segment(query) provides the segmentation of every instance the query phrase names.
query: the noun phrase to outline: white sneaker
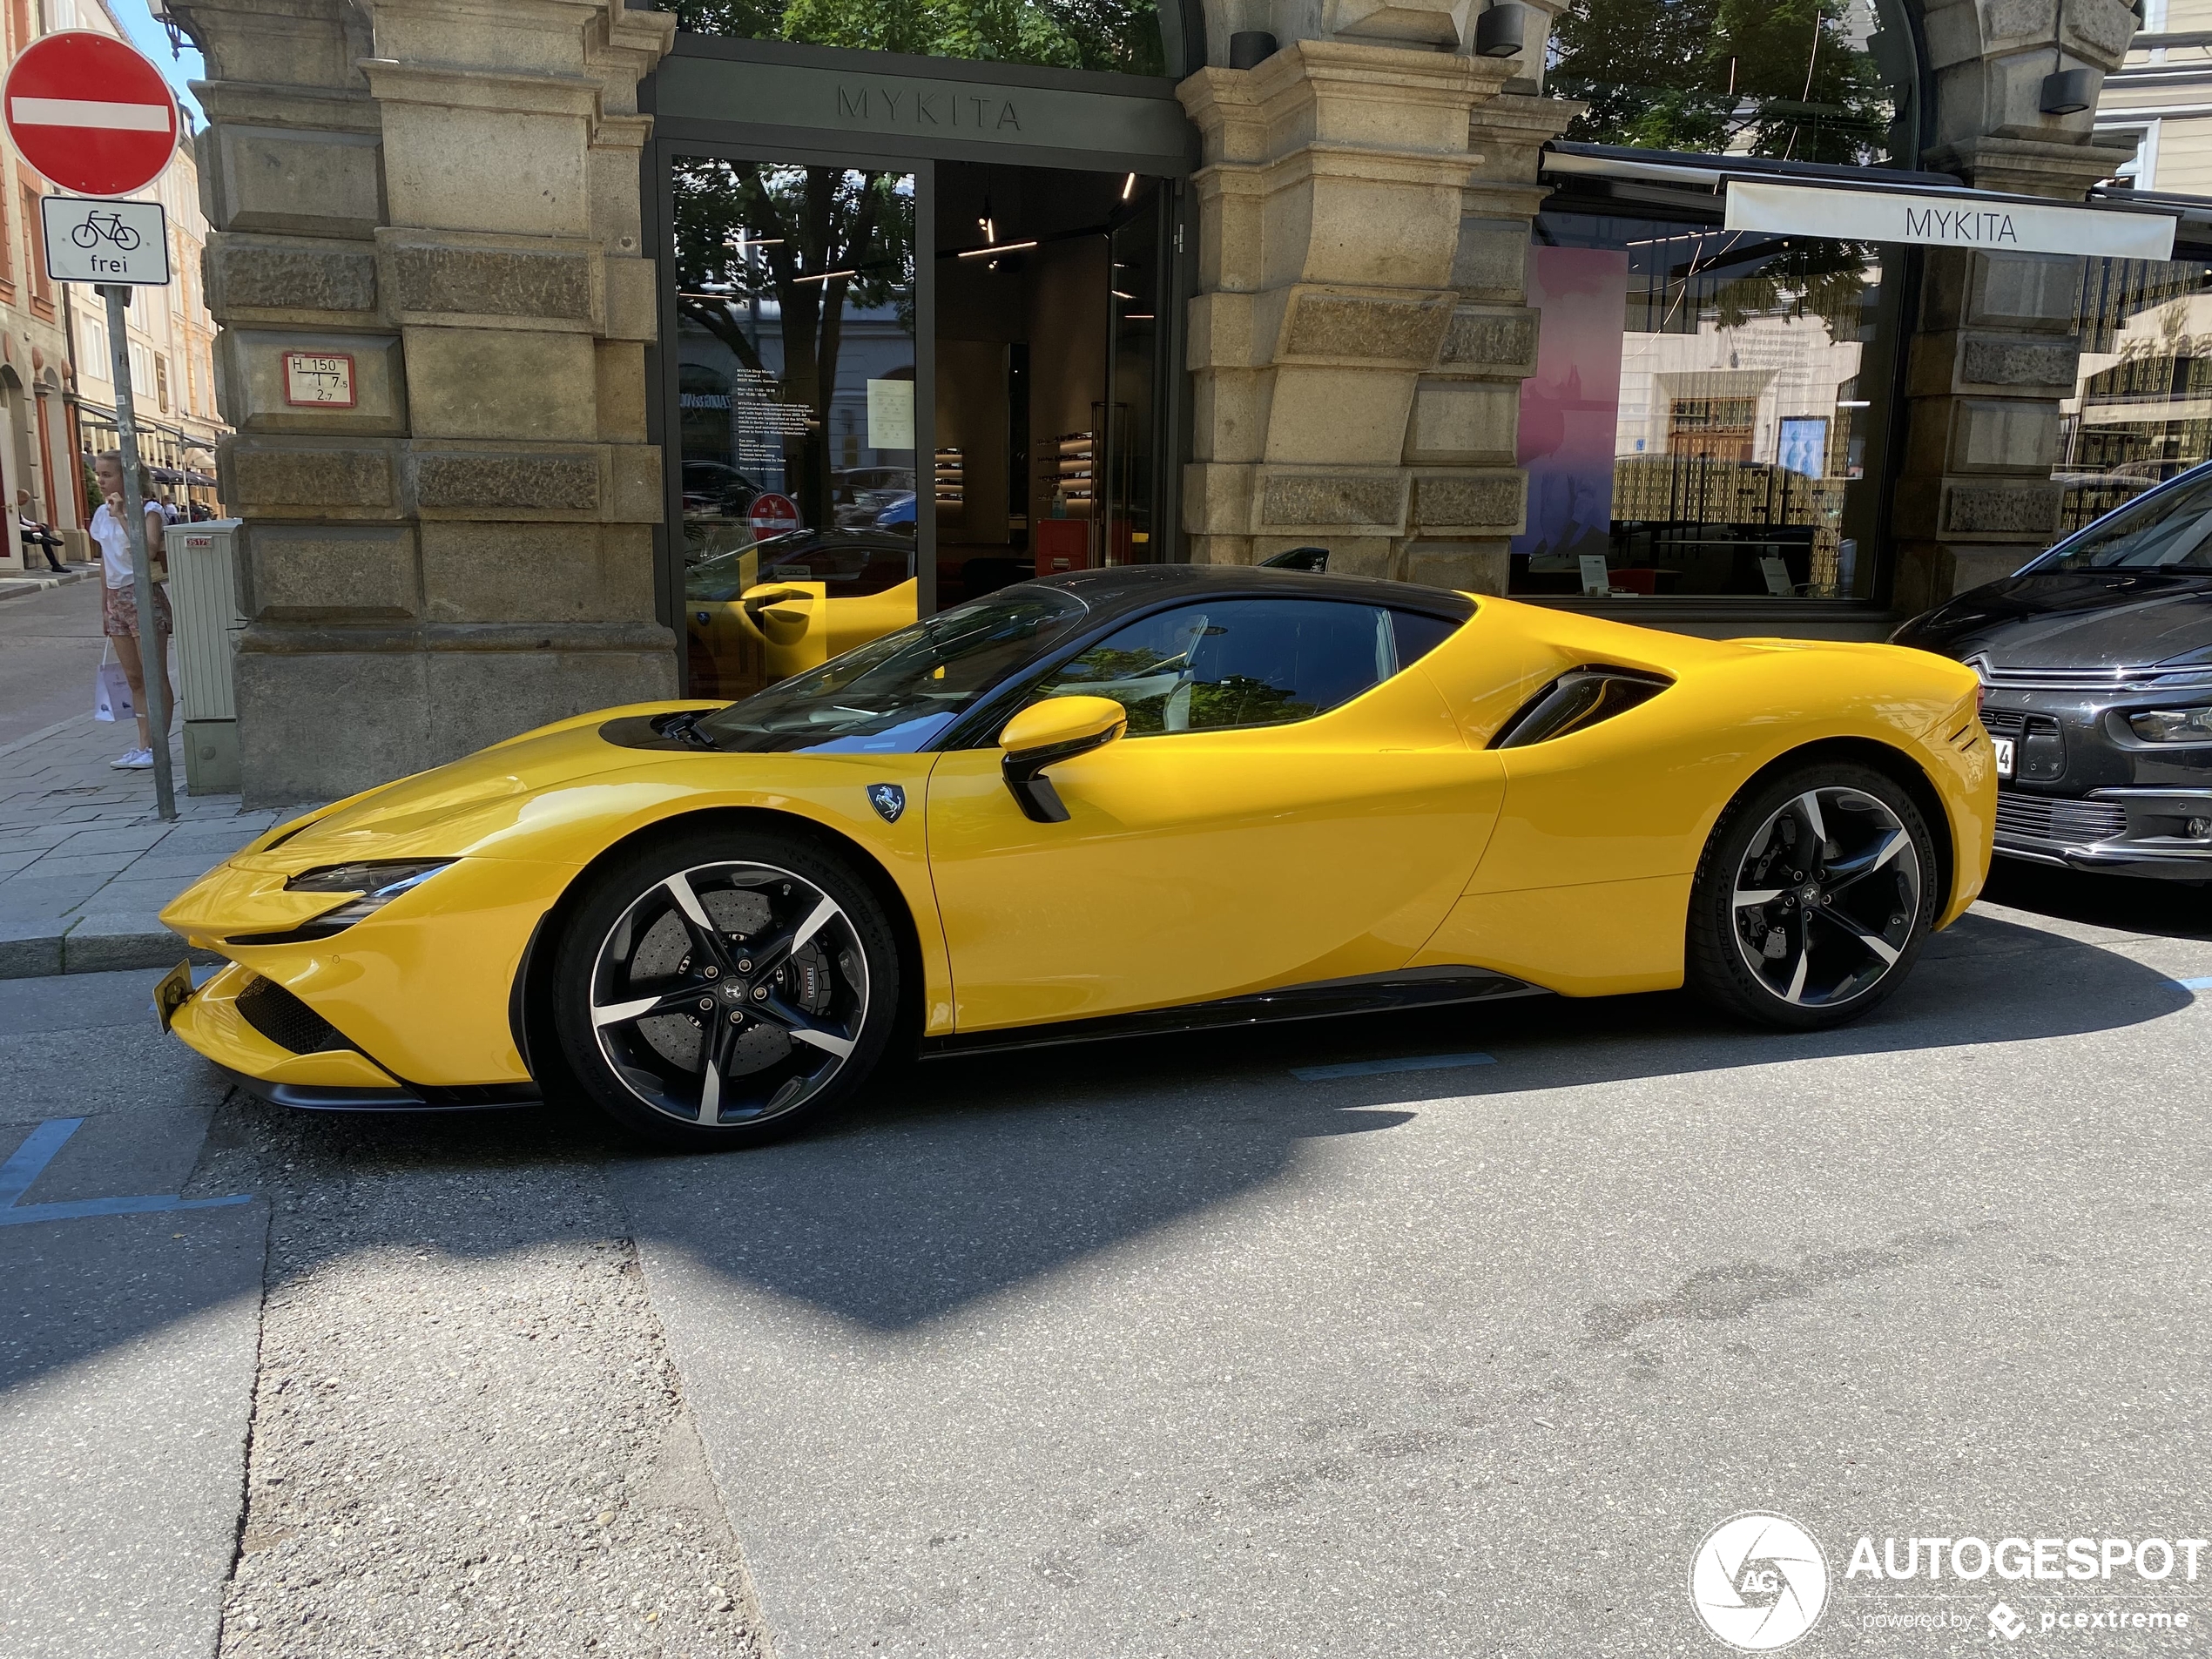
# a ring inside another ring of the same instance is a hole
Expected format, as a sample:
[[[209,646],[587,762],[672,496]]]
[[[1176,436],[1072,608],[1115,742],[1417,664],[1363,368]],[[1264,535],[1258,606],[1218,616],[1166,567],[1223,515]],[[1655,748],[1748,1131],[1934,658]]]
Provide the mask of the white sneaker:
[[[153,766],[153,759],[151,750],[143,748],[132,751],[111,765],[116,769],[129,770],[148,770]]]

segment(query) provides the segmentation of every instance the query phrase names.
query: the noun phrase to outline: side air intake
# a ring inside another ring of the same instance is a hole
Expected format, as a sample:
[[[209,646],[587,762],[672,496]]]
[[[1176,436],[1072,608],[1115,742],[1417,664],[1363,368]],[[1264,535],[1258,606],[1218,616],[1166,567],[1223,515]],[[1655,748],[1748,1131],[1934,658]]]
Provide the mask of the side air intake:
[[[1651,698],[1673,683],[1663,677],[1632,669],[1591,664],[1568,671],[1542,689],[1508,719],[1487,746],[1495,749],[1527,746],[1566,736],[1606,721]]]

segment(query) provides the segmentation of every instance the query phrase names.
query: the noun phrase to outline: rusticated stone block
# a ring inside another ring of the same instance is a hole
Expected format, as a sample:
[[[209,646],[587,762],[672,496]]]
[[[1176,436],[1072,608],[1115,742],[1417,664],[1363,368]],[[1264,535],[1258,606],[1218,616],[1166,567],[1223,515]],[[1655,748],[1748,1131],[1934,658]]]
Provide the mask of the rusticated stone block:
[[[1529,233],[1527,220],[1463,216],[1452,269],[1452,282],[1455,288],[1477,293],[1507,295],[1517,300],[1523,296]]]
[[[1469,592],[1502,595],[1506,591],[1510,570],[1510,551],[1506,545],[1429,542],[1407,543],[1404,555],[1404,580]]]
[[[1302,474],[1275,474],[1267,478],[1263,488],[1261,523],[1271,525],[1317,525],[1396,524],[1401,511],[1403,485],[1399,477],[1389,475],[1374,475]]]
[[[2079,352],[2072,337],[2058,341],[1997,337],[1975,337],[1966,340],[1960,351],[1960,381],[1976,386],[2016,386],[2025,388],[2070,386],[2075,376]]]
[[[395,305],[405,311],[590,320],[593,312],[590,260],[585,254],[442,246],[401,246],[391,250]]]
[[[399,619],[412,616],[416,609],[414,545],[410,531],[402,526],[342,528],[273,524],[252,526],[246,533],[246,586],[251,620],[296,620],[320,617]]]
[[[207,193],[216,229],[367,238],[384,216],[380,145],[374,135],[219,125],[211,129],[213,166]]]
[[[377,280],[374,257],[366,250],[244,243],[218,235],[206,248],[206,282],[211,307],[219,314],[240,309],[354,312],[374,312],[377,303]]]
[[[263,448],[236,441],[224,446],[221,459],[228,475],[223,482],[223,497],[247,512],[273,509],[380,509],[394,505],[395,482],[392,456],[381,449]]]
[[[1538,339],[1538,320],[1534,313],[1509,313],[1463,310],[1454,313],[1446,331],[1438,359],[1440,367],[1470,369],[1492,368],[1525,375],[1533,367]]]
[[[579,455],[435,454],[416,455],[413,460],[418,502],[426,509],[536,509],[580,512],[596,511],[599,500],[599,469],[594,458]]]
[[[2024,482],[2014,484],[1953,485],[1945,493],[1944,529],[1952,535],[2008,535],[2027,537],[2050,537],[2057,534],[2063,492],[2060,485],[2046,482]]]
[[[1296,296],[1285,333],[1285,354],[1369,362],[1392,362],[1426,365],[1433,360],[1451,315],[1449,301],[1394,300],[1352,295],[1305,293]]]
[[[1524,475],[1516,472],[1487,476],[1416,476],[1413,490],[1413,522],[1425,528],[1491,529],[1508,532],[1517,531],[1521,526],[1526,485]]]

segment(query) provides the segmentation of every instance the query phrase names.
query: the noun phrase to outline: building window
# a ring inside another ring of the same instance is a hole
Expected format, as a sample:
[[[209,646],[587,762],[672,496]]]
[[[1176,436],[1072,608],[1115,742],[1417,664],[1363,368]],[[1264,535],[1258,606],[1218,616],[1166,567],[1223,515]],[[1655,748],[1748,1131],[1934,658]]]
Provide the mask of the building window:
[[[2075,322],[2081,343],[2074,395],[2060,403],[2060,454],[2053,478],[2063,486],[2061,529],[2068,534],[2160,482],[2212,457],[2212,263],[2189,260],[2158,262],[2100,258],[2087,260]]]
[[[1155,0],[1019,0],[988,6],[825,6],[777,0],[675,0],[680,30],[728,37],[772,39],[885,52],[1155,75],[1167,73]]]
[[[111,379],[109,337],[104,320],[88,314],[81,314],[78,320],[80,336],[80,360],[77,366],[81,374],[105,382]]]
[[[28,279],[33,301],[50,318],[52,314],[52,285],[47,272],[39,192],[27,185],[21,187],[20,200],[25,230],[29,266]]]
[[[1527,266],[1527,302],[1540,311],[1539,360],[1521,393],[1517,457],[1529,475],[1526,529],[1510,543],[1509,592],[1571,598],[1872,599],[1895,340],[1895,249],[1853,242],[1723,230],[1708,224],[1657,219],[1590,202],[1587,212],[1561,205],[1538,216]]]
[[[127,347],[132,388],[134,395],[142,397],[151,395],[155,390],[153,354],[148,347],[136,341],[130,341]]]
[[[171,408],[168,361],[165,354],[155,354],[153,361],[155,393],[159,409],[165,414]]]
[[[2113,169],[2113,183],[2128,189],[2148,192],[2156,190],[2159,144],[2162,122],[2155,119],[2141,125],[2107,125],[2100,119],[2095,130],[2100,138],[2112,137],[2134,138],[2135,145],[2134,152]]]
[[[1801,161],[1855,165],[1917,165],[1917,73],[1910,25],[1894,0],[1816,0],[1816,8],[1743,5],[1719,0],[1574,0],[1556,15],[1547,54],[1545,91],[1588,105],[1564,135],[1570,140],[1696,153],[1737,153]]]

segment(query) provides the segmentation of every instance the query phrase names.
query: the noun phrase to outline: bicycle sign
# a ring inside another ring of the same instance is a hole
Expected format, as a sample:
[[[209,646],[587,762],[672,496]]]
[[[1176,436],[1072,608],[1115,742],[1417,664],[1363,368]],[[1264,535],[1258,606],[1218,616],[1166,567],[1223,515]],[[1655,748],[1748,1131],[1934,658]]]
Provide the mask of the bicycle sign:
[[[138,230],[123,224],[119,213],[101,214],[95,210],[73,227],[71,235],[72,242],[80,248],[97,249],[101,240],[108,241],[118,252],[127,253],[138,249],[143,243]]]
[[[165,286],[171,279],[164,213],[159,203],[48,195],[41,199],[47,272],[54,280],[137,286]]]

